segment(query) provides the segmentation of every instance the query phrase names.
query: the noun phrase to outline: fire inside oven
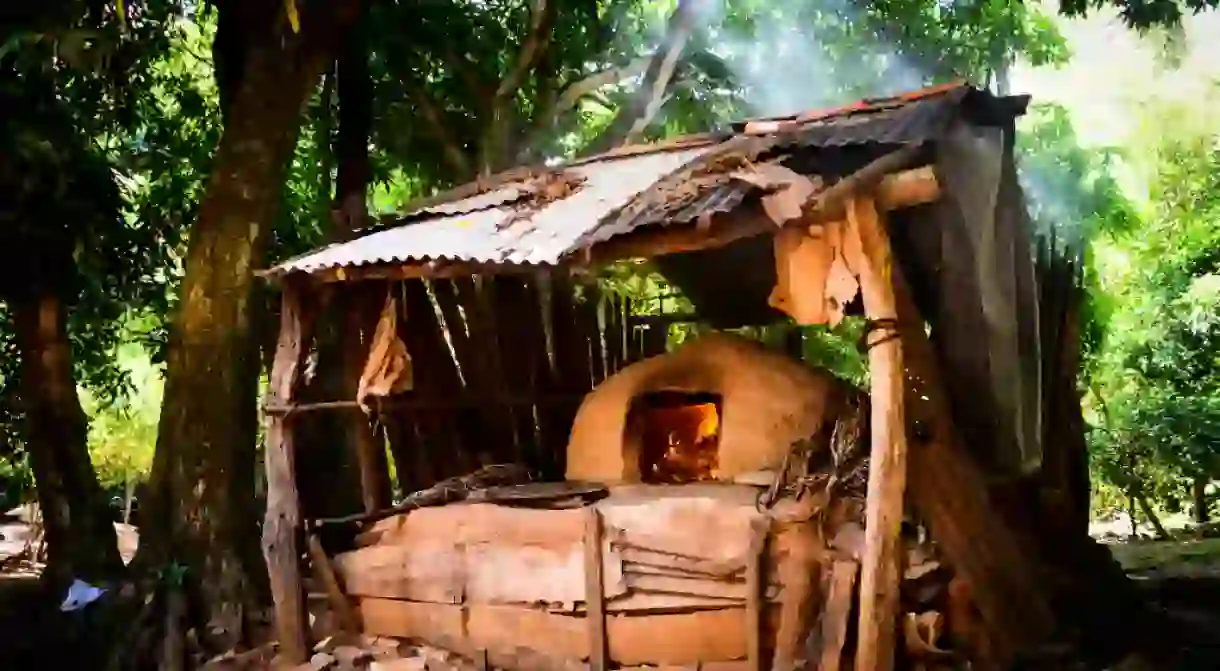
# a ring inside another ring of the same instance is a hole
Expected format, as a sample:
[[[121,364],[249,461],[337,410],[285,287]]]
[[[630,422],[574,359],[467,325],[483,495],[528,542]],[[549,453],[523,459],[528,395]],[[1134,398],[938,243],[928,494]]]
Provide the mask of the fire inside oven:
[[[639,466],[642,482],[652,484],[678,484],[713,480],[718,464],[718,454],[721,418],[721,398],[718,394],[664,391],[648,393],[635,398],[628,423],[634,427],[640,440]]]

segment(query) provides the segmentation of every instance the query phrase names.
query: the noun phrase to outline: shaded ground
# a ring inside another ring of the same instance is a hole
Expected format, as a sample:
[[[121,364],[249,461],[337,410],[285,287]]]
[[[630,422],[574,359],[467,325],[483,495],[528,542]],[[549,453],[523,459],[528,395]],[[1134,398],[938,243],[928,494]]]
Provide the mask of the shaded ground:
[[[1115,557],[1129,574],[1151,577],[1179,577],[1220,578],[1220,537],[1184,541],[1143,541],[1109,544]]]
[[[1106,543],[1117,560],[1148,596],[1150,600],[1183,627],[1199,633],[1193,637],[1199,644],[1191,650],[1191,658],[1198,660],[1181,669],[1220,669],[1220,538],[1158,541],[1146,540],[1118,541],[1111,539]]]
[[[16,510],[9,514],[0,514],[0,669],[16,671],[56,668],[70,668],[83,670],[104,669],[105,662],[96,650],[99,628],[91,613],[63,613],[58,609],[65,595],[48,593],[39,579],[42,566],[28,560],[32,532],[25,511]],[[138,534],[133,526],[116,524],[119,547],[124,562],[130,561],[138,545]]]
[[[0,520],[0,670],[56,668],[101,669],[105,663],[96,650],[95,644],[100,625],[90,621],[91,613],[62,613],[58,609],[64,595],[46,593],[38,579],[40,567],[27,561],[15,561],[13,557],[26,549],[29,528],[24,522],[8,517]],[[1117,560],[1153,601],[1185,626],[1213,634],[1202,639],[1215,642],[1211,645],[1205,644],[1202,656],[1210,660],[1220,659],[1220,537],[1178,541],[1124,540],[1110,533],[1103,540]],[[136,529],[126,525],[115,525],[124,561],[129,561],[139,543]],[[1220,663],[1204,662],[1179,668],[1190,669],[1220,669]]]

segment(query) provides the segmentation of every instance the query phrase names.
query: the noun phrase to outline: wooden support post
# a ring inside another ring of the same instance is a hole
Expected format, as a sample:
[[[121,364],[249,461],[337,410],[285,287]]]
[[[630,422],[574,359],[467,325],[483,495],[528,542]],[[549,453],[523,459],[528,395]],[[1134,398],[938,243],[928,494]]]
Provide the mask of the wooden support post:
[[[858,572],[858,563],[850,560],[837,560],[832,563],[828,578],[827,598],[825,599],[821,623],[821,642],[820,661],[817,671],[840,671],[852,606],[854,589]]]
[[[282,415],[267,415],[265,463],[267,486],[265,519],[262,534],[263,553],[267,564],[274,607],[274,619],[281,652],[286,661],[296,664],[305,663],[310,653],[305,600],[300,561],[301,556],[300,537],[302,526],[294,463],[295,459],[291,419]],[[268,393],[272,402],[291,403],[299,381],[308,336],[299,287],[288,283],[283,288],[281,304],[281,323]]]
[[[604,592],[602,544],[603,531],[600,513],[593,507],[587,507],[584,542],[586,610],[589,644],[589,663],[591,671],[607,671],[609,667],[609,660]]]
[[[348,429],[352,445],[355,449],[360,474],[362,502],[365,513],[369,513],[386,508],[392,504],[392,496],[386,449],[382,435],[374,431],[369,418],[361,414],[356,414],[351,417]],[[366,365],[372,340],[384,301],[384,291],[375,291],[359,297],[346,307],[344,318],[343,347],[344,389],[350,389],[353,399],[356,394],[361,373]]]
[[[356,417],[350,429],[355,443],[361,482],[362,503],[365,514],[386,508],[392,500],[389,489],[389,475],[385,447],[380,437],[369,424],[365,417]]]
[[[746,613],[746,631],[748,671],[763,671],[764,666],[763,661],[762,637],[764,593],[766,586],[763,565],[770,520],[763,518],[752,521],[750,528],[750,537],[747,554],[745,579],[747,584]]]
[[[776,574],[783,589],[780,595],[780,618],[775,634],[771,671],[792,671],[803,666],[802,661],[806,648],[805,643],[813,623],[811,617],[815,611],[810,605],[817,602],[819,562],[824,540],[815,521],[805,519],[791,521],[777,520],[773,537],[777,557]]]
[[[875,328],[868,336],[871,407],[871,443],[866,511],[865,546],[861,569],[860,609],[857,652],[855,660],[857,671],[890,671],[894,666],[897,637],[896,625],[899,606],[900,538],[907,467],[907,450],[904,410],[904,370],[901,341],[893,332],[897,325],[889,328]],[[895,323],[897,316],[891,278],[893,261],[888,238],[871,197],[854,197],[847,205],[848,222],[857,229],[866,263],[858,270],[865,315],[873,324]]]

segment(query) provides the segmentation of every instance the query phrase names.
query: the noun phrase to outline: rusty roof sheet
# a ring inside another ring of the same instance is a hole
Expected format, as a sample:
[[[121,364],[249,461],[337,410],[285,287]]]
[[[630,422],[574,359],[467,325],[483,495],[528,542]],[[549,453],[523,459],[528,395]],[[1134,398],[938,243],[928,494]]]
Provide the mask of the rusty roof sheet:
[[[484,264],[556,264],[573,251],[649,225],[689,222],[701,216],[735,209],[756,189],[730,177],[733,170],[749,162],[794,153],[802,147],[836,147],[867,144],[917,144],[938,138],[964,109],[1004,103],[989,116],[1020,115],[1028,98],[995,98],[990,93],[955,84],[786,117],[748,120],[733,125],[734,133],[708,133],[647,145],[634,145],[552,169],[520,169],[491,178],[485,191],[477,183],[463,187],[399,218],[397,227],[376,231],[349,242],[332,245],[285,262],[267,272],[267,276],[387,263],[436,260],[466,261]],[[579,186],[548,197],[546,185],[561,177]]]
[[[343,243],[337,243],[281,263],[266,273],[270,276],[385,263],[434,260],[452,260],[491,264],[556,264],[573,248],[581,237],[597,227],[605,214],[619,209],[663,177],[716,148],[714,144],[688,149],[650,153],[557,169],[584,181],[570,194],[529,213],[529,198],[516,201],[499,191],[522,189],[523,185],[514,184],[489,193],[443,205],[449,214],[383,230]]]

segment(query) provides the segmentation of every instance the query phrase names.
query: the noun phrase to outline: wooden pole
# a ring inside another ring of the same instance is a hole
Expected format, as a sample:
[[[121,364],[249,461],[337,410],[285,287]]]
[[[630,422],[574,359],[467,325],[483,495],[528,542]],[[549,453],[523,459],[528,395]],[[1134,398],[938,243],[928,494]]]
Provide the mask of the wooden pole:
[[[745,577],[747,586],[746,615],[747,665],[749,671],[764,671],[762,635],[764,595],[767,585],[764,574],[764,558],[769,530],[769,520],[765,518],[755,520],[751,523]]]
[[[827,593],[821,623],[822,647],[818,671],[840,671],[851,611],[853,591],[855,586],[859,567],[855,561],[847,560],[834,560],[829,571]]]
[[[586,509],[584,544],[586,611],[589,645],[589,667],[591,671],[608,671],[609,661],[604,590],[602,544],[603,533],[601,516],[597,509],[591,506]]]
[[[308,660],[310,649],[307,625],[305,597],[300,567],[301,515],[295,475],[292,422],[285,415],[267,415],[265,466],[267,485],[267,504],[262,539],[263,552],[267,564],[274,607],[274,620],[282,654],[288,663],[299,664]],[[307,329],[299,287],[291,284],[284,286],[281,303],[281,324],[268,392],[274,402],[290,403],[296,391],[306,351]]]
[[[897,637],[896,625],[899,606],[900,536],[907,468],[907,449],[904,413],[904,370],[901,341],[896,335],[896,310],[891,274],[893,260],[888,238],[871,197],[854,197],[847,204],[848,223],[857,229],[865,262],[858,272],[866,318],[877,327],[868,334],[871,407],[871,445],[866,510],[865,546],[861,569],[860,610],[855,668],[859,671],[890,671],[894,666]]]

